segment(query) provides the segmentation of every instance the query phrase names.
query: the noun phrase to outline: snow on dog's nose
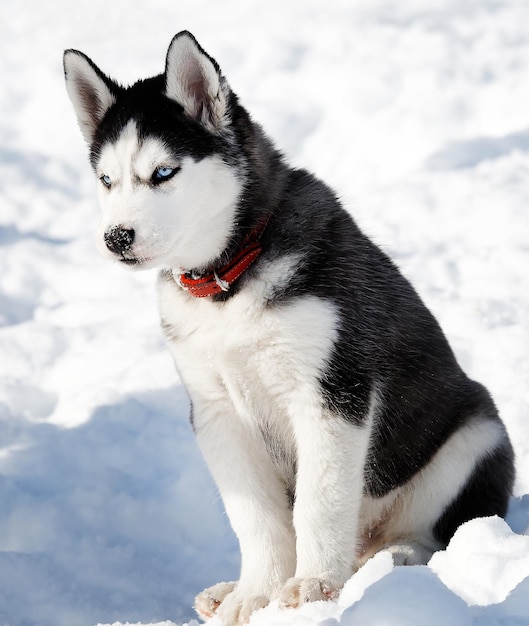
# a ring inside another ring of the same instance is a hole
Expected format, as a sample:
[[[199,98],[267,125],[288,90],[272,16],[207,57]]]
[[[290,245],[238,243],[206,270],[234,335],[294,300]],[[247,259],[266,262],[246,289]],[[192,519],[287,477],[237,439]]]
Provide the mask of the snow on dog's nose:
[[[107,247],[112,253],[120,255],[127,251],[131,248],[135,235],[135,231],[132,229],[127,229],[121,226],[112,226],[104,235],[104,240]]]

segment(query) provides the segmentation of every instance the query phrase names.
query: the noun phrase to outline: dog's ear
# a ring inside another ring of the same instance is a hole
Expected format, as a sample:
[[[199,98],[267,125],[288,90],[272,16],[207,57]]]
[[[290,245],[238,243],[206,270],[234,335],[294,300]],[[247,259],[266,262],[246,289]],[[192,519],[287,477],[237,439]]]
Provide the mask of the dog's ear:
[[[182,31],[173,38],[167,52],[165,73],[166,85],[166,95],[180,104],[188,116],[199,122],[211,132],[217,133],[227,126],[229,122],[229,105],[230,89],[217,64],[201,47],[193,36],[188,31]]]
[[[105,76],[93,62],[84,54],[76,50],[66,50],[63,58],[66,85],[67,91],[74,108],[82,134],[89,145],[93,142],[95,131],[109,108],[115,101],[115,95],[119,89],[118,85]]]

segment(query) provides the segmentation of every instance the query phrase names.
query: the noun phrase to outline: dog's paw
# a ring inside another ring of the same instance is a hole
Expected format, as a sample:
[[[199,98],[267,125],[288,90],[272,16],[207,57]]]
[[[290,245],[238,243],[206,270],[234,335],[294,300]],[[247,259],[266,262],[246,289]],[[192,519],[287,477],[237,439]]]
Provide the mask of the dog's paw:
[[[339,594],[339,588],[325,580],[317,578],[290,578],[286,583],[281,593],[279,602],[282,607],[294,608],[308,602],[319,601],[323,601],[335,599]]]
[[[394,565],[398,566],[405,565],[423,565],[427,564],[433,553],[433,550],[417,542],[402,543],[387,544],[381,549],[389,551],[393,559]]]
[[[201,618],[205,620],[211,618],[217,611],[217,610],[228,594],[232,593],[235,588],[236,584],[235,582],[222,582],[204,590],[196,596],[195,601],[194,608]]]
[[[223,626],[241,626],[248,623],[253,612],[268,605],[270,600],[267,596],[259,595],[241,596],[236,589],[226,596],[220,605],[216,613],[219,616]]]

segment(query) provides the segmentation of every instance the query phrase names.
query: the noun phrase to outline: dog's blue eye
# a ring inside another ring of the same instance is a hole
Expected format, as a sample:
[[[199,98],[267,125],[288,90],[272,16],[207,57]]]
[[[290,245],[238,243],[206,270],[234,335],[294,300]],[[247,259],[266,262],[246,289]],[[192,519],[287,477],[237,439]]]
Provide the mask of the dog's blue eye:
[[[110,187],[112,182],[109,176],[107,175],[103,175],[99,178],[102,183],[108,188]]]
[[[170,179],[177,172],[177,168],[165,167],[162,166],[155,169],[152,175],[151,179],[154,184],[158,183],[163,182]]]

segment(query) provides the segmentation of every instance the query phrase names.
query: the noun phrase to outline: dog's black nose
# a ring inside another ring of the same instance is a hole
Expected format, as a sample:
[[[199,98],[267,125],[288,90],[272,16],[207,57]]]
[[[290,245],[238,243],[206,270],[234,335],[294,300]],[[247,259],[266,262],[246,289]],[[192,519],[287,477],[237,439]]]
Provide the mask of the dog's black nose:
[[[116,254],[121,254],[130,249],[134,240],[135,232],[133,229],[127,229],[120,226],[114,226],[104,234],[104,240],[107,247],[110,251]]]

